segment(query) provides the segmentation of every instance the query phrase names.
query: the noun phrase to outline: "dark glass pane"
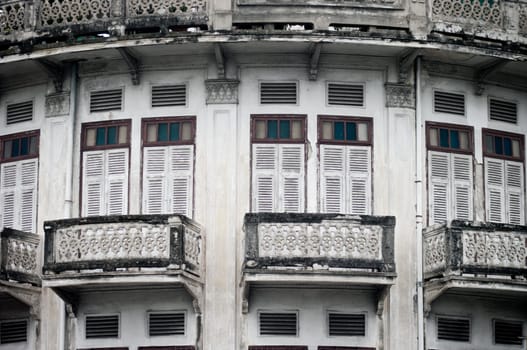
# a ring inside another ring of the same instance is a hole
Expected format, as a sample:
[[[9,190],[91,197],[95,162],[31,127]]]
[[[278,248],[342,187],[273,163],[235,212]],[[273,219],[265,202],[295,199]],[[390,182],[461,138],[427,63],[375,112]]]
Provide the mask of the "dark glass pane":
[[[107,131],[108,135],[107,144],[110,145],[117,144],[117,127],[113,126],[112,127],[108,127]]]
[[[20,139],[20,154],[21,156],[28,155],[29,153],[29,139],[28,137],[24,137]]]
[[[180,128],[180,123],[170,123],[170,141],[177,141],[179,140]]]
[[[106,128],[102,127],[98,127],[96,133],[96,145],[98,146],[107,144],[106,143]]]
[[[505,138],[503,139],[504,151],[504,155],[508,156],[512,156],[513,155],[512,146],[512,142],[510,138]]]
[[[280,123],[280,138],[283,139],[289,139],[290,137],[290,121],[288,120],[281,120]]]
[[[346,140],[353,140],[351,141],[357,140],[357,124],[353,122],[350,122],[346,123]]]
[[[343,140],[345,139],[344,134],[344,122],[335,122],[334,125],[334,140]]]
[[[158,126],[158,132],[157,141],[168,141],[168,124],[166,123],[159,123]]]
[[[11,157],[15,157],[19,156],[19,139],[13,139],[12,142]]]
[[[459,139],[459,132],[456,130],[451,130],[450,133],[450,147],[454,149],[458,149],[460,148]]]
[[[439,129],[440,131],[440,142],[439,146],[442,147],[449,147],[449,133],[448,129]]]
[[[268,123],[267,137],[271,139],[276,139],[278,134],[278,125],[277,120],[270,120],[266,123]]]
[[[501,155],[503,154],[503,141],[502,137],[495,136],[494,139],[495,149],[495,153]]]
[[[30,154],[37,154],[37,147],[38,137],[34,136],[30,138]]]
[[[3,158],[6,159],[10,157],[11,157],[12,147],[12,141],[5,141],[4,144],[4,151]]]

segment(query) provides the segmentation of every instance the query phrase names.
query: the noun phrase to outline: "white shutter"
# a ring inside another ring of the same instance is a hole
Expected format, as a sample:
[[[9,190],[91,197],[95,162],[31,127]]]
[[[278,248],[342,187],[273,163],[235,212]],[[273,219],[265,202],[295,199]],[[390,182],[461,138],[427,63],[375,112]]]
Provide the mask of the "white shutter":
[[[16,224],[15,220],[16,206],[16,193],[19,168],[17,162],[11,162],[9,163],[5,163],[1,165],[0,172],[1,177],[0,186],[0,230],[4,227],[14,228]]]
[[[428,160],[429,182],[429,210],[430,224],[439,223],[443,223],[447,221],[449,217],[449,196],[450,190],[449,185],[450,163],[450,154],[439,152],[429,152]]]
[[[505,161],[505,171],[506,193],[506,214],[508,223],[522,225],[524,224],[524,190],[523,163],[510,161]]]
[[[123,215],[128,213],[128,172],[129,168],[128,163],[128,149],[116,149],[114,150],[108,150],[106,156],[106,197],[107,201],[106,205],[107,209],[107,215]]]
[[[371,148],[367,146],[347,146],[347,165],[349,181],[348,182],[348,199],[349,206],[346,212],[359,215],[365,215],[370,214],[371,210]]]
[[[35,232],[36,228],[37,191],[38,173],[38,158],[28,160],[20,161],[20,175],[19,177],[21,181],[20,196],[20,222],[19,226],[22,231],[29,232]]]
[[[168,160],[168,147],[144,147],[143,168],[143,214],[161,214],[166,212],[166,184],[166,172]]]
[[[277,181],[278,145],[257,144],[253,144],[253,164],[252,175],[253,179],[252,183],[253,195],[253,210],[256,212],[272,212],[276,210],[277,200]]]
[[[83,153],[83,190],[82,195],[83,207],[83,216],[94,216],[103,215],[104,201],[104,179],[105,151],[90,151]]]
[[[472,156],[470,155],[451,154],[452,164],[451,162],[451,167],[453,175],[453,189],[454,219],[461,220],[472,220],[473,216],[473,171],[472,169],[473,165]]]
[[[487,221],[494,222],[505,222],[505,192],[504,161],[502,160],[485,157],[485,175],[486,207],[486,213]]]
[[[186,146],[173,146],[169,148],[170,156],[170,167],[169,188],[168,195],[170,195],[170,208],[172,213],[182,214],[191,217],[192,215],[193,177],[194,149],[192,145]]]
[[[279,156],[280,166],[279,171],[280,181],[279,190],[280,192],[279,196],[281,204],[280,207],[280,211],[287,212],[302,212],[304,205],[304,145],[293,144],[293,145],[283,144],[279,146]]]
[[[321,177],[320,181],[321,205],[321,212],[326,213],[345,213],[346,211],[344,203],[345,199],[345,190],[344,186],[345,176],[345,168],[346,150],[345,146],[321,145],[320,148],[320,160],[321,166],[320,171]]]

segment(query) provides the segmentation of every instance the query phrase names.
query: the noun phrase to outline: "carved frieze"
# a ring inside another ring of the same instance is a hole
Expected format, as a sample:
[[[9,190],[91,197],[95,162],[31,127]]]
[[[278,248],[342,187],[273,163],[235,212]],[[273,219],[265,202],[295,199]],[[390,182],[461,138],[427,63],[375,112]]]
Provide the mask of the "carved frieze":
[[[415,103],[414,90],[412,85],[392,83],[385,84],[386,100],[386,107],[401,108],[415,108]]]
[[[190,263],[197,267],[201,266],[201,257],[202,247],[201,234],[198,232],[189,228],[190,227],[185,227],[184,242],[184,249],[185,261]]]
[[[16,272],[28,274],[37,274],[37,265],[38,241],[25,240],[20,238],[9,237],[5,241],[7,245],[7,257],[5,269],[11,272]]]
[[[145,16],[161,16],[188,14],[191,15],[197,12],[206,12],[207,8],[207,2],[204,0],[195,0],[191,1],[179,0],[127,0],[128,17]]]
[[[507,232],[463,231],[463,265],[508,268],[525,268],[527,259],[526,235],[519,232]]]
[[[207,104],[238,104],[238,90],[239,80],[234,80],[216,79],[214,80],[205,80],[207,94],[206,101]]]
[[[493,0],[487,0],[468,2],[461,0],[432,0],[432,12],[435,18],[449,21],[464,22],[477,22],[484,23],[488,25],[501,25],[502,19],[501,1]]]
[[[445,250],[445,233],[443,230],[442,232],[426,237],[425,238],[423,243],[424,247],[424,272],[429,272],[437,270],[446,267]]]
[[[62,93],[56,93],[50,94],[46,96],[45,104],[46,112],[46,117],[50,117],[68,115],[70,110],[70,92],[64,92]]]
[[[26,9],[26,2],[8,2],[10,3],[0,5],[0,35],[6,35],[16,31],[23,31],[25,27],[25,23],[26,19],[25,15]]]
[[[111,1],[105,0],[93,0],[89,1],[75,0],[53,1],[54,0],[42,0],[41,5],[40,18],[42,26],[66,25],[88,23],[93,22],[94,19],[103,20],[108,20],[110,17]]]

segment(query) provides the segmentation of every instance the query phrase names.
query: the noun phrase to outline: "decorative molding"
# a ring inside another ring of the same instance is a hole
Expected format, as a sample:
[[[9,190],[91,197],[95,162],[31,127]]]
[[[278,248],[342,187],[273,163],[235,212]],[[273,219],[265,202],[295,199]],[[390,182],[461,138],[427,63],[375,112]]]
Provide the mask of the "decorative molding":
[[[219,79],[211,80],[205,80],[207,94],[206,101],[207,104],[238,104],[238,90],[239,80]]]
[[[8,272],[13,272],[33,275],[37,275],[37,258],[39,243],[39,239],[32,240],[21,238],[9,237],[3,241],[7,246],[7,254],[5,268]]]
[[[500,268],[524,268],[527,260],[526,234],[518,232],[507,232],[463,231],[462,239],[463,243],[463,254],[462,261],[464,265]]]
[[[61,93],[56,93],[50,94],[46,96],[45,105],[45,117],[52,117],[59,116],[68,115],[70,111],[70,92],[63,92]]]
[[[435,18],[446,21],[453,22],[464,22],[468,24],[475,23],[483,23],[486,25],[501,26],[502,21],[502,17],[501,1],[496,0],[492,1],[490,0],[476,1],[467,3],[462,0],[432,0],[432,13]]]
[[[206,13],[207,9],[207,1],[203,0],[196,0],[189,2],[182,0],[126,0],[127,15],[128,17],[151,16],[170,16],[187,14],[188,15],[193,15],[198,12],[202,13]]]
[[[62,2],[47,0],[42,0],[40,12],[40,25],[44,27],[53,26],[62,26],[76,24],[90,23],[94,21],[94,19],[101,20],[110,20],[111,5],[111,1],[101,0],[84,1],[80,0],[69,0]]]
[[[437,270],[446,268],[445,245],[445,231],[440,231],[440,232],[430,236],[426,236],[423,243],[424,257],[424,272],[431,272]]]
[[[26,22],[26,6],[27,6],[25,1],[21,1],[19,2],[9,2],[0,6],[0,35],[7,35],[19,31],[24,31]]]
[[[184,232],[183,242],[184,248],[184,256],[185,262],[193,264],[198,270],[201,266],[202,246],[202,238],[201,233],[186,226],[185,225]]]
[[[391,108],[410,108],[414,109],[415,105],[414,90],[412,85],[401,84],[393,83],[385,83],[386,103],[386,107]]]

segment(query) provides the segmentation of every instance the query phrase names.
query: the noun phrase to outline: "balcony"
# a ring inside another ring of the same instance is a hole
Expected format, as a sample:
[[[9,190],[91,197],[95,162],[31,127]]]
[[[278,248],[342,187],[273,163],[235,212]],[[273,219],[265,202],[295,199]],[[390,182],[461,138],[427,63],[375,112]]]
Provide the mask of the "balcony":
[[[13,281],[27,283],[34,285],[40,285],[40,279],[37,266],[38,266],[39,247],[40,239],[38,235],[15,230],[6,227],[0,234],[1,240],[1,260],[0,271],[1,275],[0,279],[7,281]]]

